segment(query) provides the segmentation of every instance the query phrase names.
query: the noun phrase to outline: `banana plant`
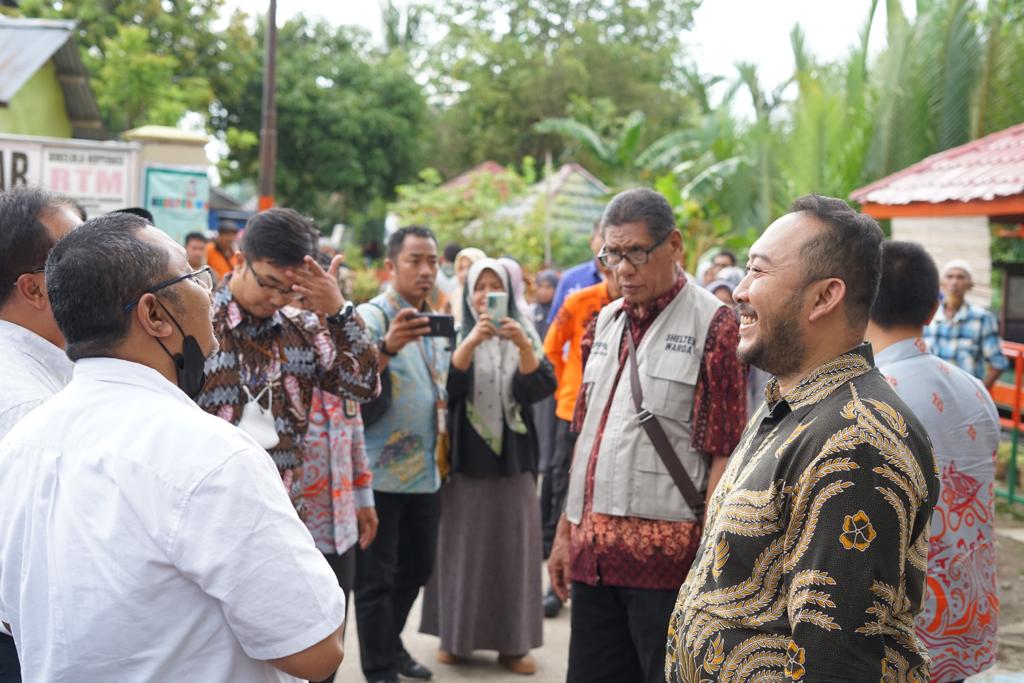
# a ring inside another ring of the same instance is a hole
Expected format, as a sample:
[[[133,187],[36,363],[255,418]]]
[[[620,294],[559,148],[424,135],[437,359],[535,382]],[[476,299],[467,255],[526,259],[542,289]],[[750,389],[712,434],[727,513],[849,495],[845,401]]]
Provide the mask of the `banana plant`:
[[[555,135],[582,148],[606,168],[612,185],[622,185],[647,177],[671,167],[696,148],[696,144],[685,130],[671,132],[642,147],[642,143],[647,122],[645,114],[640,110],[630,112],[610,133],[603,135],[589,125],[572,118],[546,118],[534,124],[533,131],[540,134]]]

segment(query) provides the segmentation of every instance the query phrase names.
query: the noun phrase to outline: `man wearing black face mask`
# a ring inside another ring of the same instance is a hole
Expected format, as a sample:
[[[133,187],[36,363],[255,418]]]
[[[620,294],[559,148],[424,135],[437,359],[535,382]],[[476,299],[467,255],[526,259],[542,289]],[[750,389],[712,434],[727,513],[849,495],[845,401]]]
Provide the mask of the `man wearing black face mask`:
[[[211,282],[206,271],[191,271],[182,247],[137,216],[112,214],[90,221],[55,246],[47,262],[46,281],[53,314],[75,366],[73,379],[64,390],[23,419],[0,444],[0,617],[15,637],[26,683],[63,679],[110,680],[292,681],[292,677],[320,680],[336,669],[343,655],[340,633],[345,605],[334,575],[294,511],[271,459],[252,437],[201,410],[190,397],[201,391],[203,361],[219,348],[210,321]]]

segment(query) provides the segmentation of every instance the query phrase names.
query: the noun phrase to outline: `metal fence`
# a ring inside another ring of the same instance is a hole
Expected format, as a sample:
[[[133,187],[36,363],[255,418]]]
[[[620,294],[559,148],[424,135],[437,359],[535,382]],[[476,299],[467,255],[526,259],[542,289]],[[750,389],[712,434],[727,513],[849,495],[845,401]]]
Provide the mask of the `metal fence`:
[[[1003,352],[1011,363],[1013,378],[1013,384],[1002,381],[1008,373],[1004,374],[992,389],[993,398],[1002,411],[1009,411],[1010,417],[1000,417],[1001,427],[1010,433],[1011,450],[1007,469],[1005,489],[996,485],[996,495],[1013,504],[1024,503],[1024,498],[1018,490],[1019,483],[1017,466],[1021,432],[1024,428],[1021,417],[1022,403],[1022,378],[1024,378],[1024,344],[1004,341],[1002,345]]]

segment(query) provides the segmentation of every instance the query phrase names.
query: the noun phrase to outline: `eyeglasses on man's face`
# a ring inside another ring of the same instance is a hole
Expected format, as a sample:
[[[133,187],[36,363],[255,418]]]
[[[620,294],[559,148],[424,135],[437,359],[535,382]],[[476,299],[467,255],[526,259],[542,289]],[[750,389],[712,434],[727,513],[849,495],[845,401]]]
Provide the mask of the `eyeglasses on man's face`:
[[[642,266],[649,262],[651,253],[665,242],[672,233],[671,230],[649,247],[645,248],[636,248],[630,249],[624,252],[617,250],[609,250],[606,246],[602,248],[597,257],[601,263],[607,267],[614,267],[620,264],[624,258],[633,266]]]
[[[17,286],[17,281],[22,275],[29,274],[37,274],[45,272],[45,266],[39,267],[26,272],[19,275],[14,282],[14,286]]]
[[[137,298],[124,306],[125,313],[130,311],[138,302],[142,295],[149,293],[155,293],[160,290],[164,289],[187,279],[190,279],[203,288],[208,291],[212,291],[215,284],[215,276],[210,266],[203,266],[202,268],[161,282],[148,288]]]
[[[258,286],[264,289],[272,290],[284,296],[294,299],[301,298],[301,295],[287,287],[283,288],[274,284],[269,283],[261,277],[257,271],[247,261],[246,267],[253,276]]]

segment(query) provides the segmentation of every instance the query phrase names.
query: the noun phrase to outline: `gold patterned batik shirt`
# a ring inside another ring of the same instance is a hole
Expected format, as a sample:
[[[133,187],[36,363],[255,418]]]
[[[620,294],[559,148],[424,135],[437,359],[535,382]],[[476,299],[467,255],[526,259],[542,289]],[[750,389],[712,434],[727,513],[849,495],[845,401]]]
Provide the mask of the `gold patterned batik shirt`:
[[[915,616],[922,607],[928,554],[928,526],[939,488],[931,445],[922,426],[874,367],[870,346],[865,344],[819,367],[784,396],[773,379],[766,389],[766,401],[752,418],[711,501],[701,546],[679,595],[669,628],[665,676],[669,682],[904,681],[929,681],[928,653],[915,634]]]

